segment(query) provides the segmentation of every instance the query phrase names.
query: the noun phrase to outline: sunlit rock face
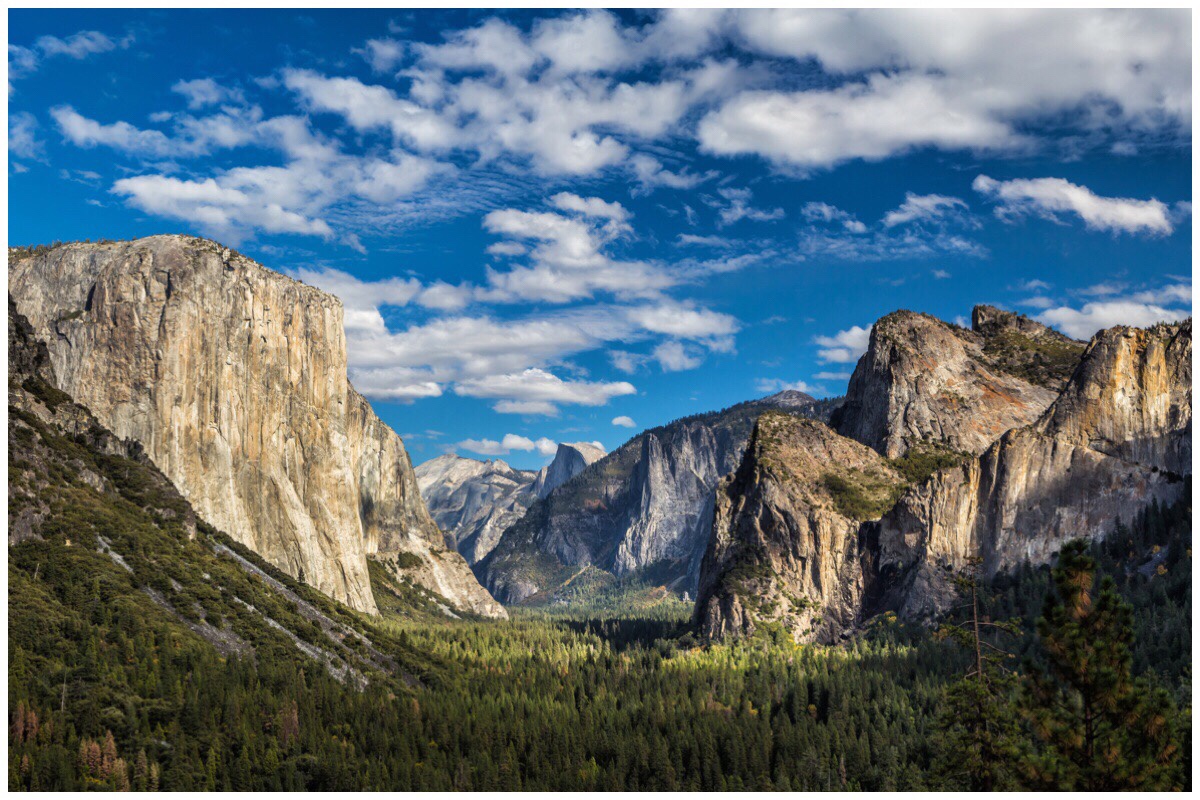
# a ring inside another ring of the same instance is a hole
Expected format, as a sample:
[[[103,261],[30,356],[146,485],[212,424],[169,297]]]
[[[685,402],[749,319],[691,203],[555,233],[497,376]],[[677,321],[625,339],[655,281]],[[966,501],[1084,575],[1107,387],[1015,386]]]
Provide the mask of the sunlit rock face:
[[[849,383],[846,400],[833,421],[834,429],[890,457],[901,456],[916,443],[930,443],[977,455],[1008,430],[1034,422],[1054,399],[1057,391],[1013,373],[1019,371],[1036,380],[1037,371],[1021,369],[1038,358],[1029,335],[1012,333],[1014,329],[986,314],[977,316],[985,333],[954,327],[932,316],[900,310],[878,320],[872,331],[868,350],[859,361]],[[1011,358],[1001,358],[995,346],[998,336],[1009,334],[1017,337]]]
[[[677,592],[694,595],[701,562],[712,528],[714,491],[720,478],[734,471],[740,462],[756,418],[767,409],[784,409],[800,414],[827,415],[831,404],[795,391],[786,391],[758,400],[742,403],[720,411],[688,417],[642,432],[532,505],[524,517],[507,530],[492,553],[475,567],[491,591],[505,602],[514,603],[555,591],[573,579],[585,567],[595,567],[614,576],[643,575]]]
[[[766,621],[780,623],[796,642],[835,641],[859,622],[864,581],[857,536],[862,521],[884,511],[902,479],[883,457],[868,447],[837,434],[821,422],[770,412],[759,418],[749,447],[737,472],[723,479],[717,488],[712,536],[702,563],[694,619],[702,635],[712,638],[749,634]]]
[[[535,498],[532,488],[539,473],[528,471],[518,471],[500,459],[483,461],[447,454],[420,464],[415,470],[419,488],[433,518],[447,538],[447,544],[455,547],[471,565],[478,562],[494,548],[504,530],[522,517]]]
[[[1023,563],[1046,564],[1069,539],[1103,537],[1154,500],[1167,504],[1180,496],[1190,469],[1191,407],[1191,321],[1176,325],[1160,325],[1150,329],[1114,328],[1096,334],[1062,394],[1035,423],[1004,435],[978,458],[960,467],[941,471],[905,495],[867,538],[877,540],[876,585],[883,606],[892,606],[910,618],[926,618],[944,610],[952,594],[947,571],[963,567],[969,557],[980,557],[986,575]]]
[[[887,377],[880,398],[907,397],[899,413],[880,417],[877,435],[864,435],[871,449],[816,423],[779,414],[763,415],[737,472],[721,481],[716,494],[713,531],[702,566],[694,623],[708,637],[741,636],[767,623],[782,624],[795,640],[832,641],[881,611],[894,611],[907,621],[932,621],[956,602],[952,575],[977,561],[986,577],[1024,563],[1047,564],[1068,540],[1103,537],[1153,502],[1172,503],[1186,490],[1191,458],[1191,322],[1100,331],[1086,347],[1015,315],[980,306],[975,315],[978,331],[965,333],[908,313],[886,317],[858,370],[870,372],[879,364],[920,364],[924,375],[943,376],[951,372],[971,377],[983,397],[1005,384],[1014,397],[1010,372],[997,377],[988,364],[973,364],[969,336],[997,337],[980,345],[978,359],[1029,375],[1047,385],[1062,382],[1056,398],[1026,424],[1012,428],[1015,407],[1027,416],[1029,406],[996,401],[965,410],[941,403],[945,392],[907,367]],[[956,462],[922,478],[897,474],[909,460],[896,459],[918,441],[957,450]],[[847,431],[862,434],[871,415],[851,409]],[[1001,433],[977,455],[969,455],[985,431]],[[947,371],[931,360],[938,352],[959,366]]]
[[[485,558],[496,546],[505,530],[519,520],[534,501],[545,497],[606,454],[602,448],[592,443],[559,443],[553,461],[538,471],[517,471],[502,460],[477,460],[449,454],[432,459],[415,469],[421,493],[433,518],[446,537],[447,545],[456,549],[472,566]]]
[[[408,573],[464,608],[490,614],[504,613],[470,575],[467,565],[444,544],[418,493],[409,458],[398,436],[379,420],[348,382],[342,304],[334,297],[264,267],[210,241],[185,236],[156,236],[129,242],[65,245],[9,261],[10,292],[45,344],[62,388],[91,410],[114,434],[140,442],[147,454],[207,521],[232,535],[282,569],[356,609],[375,612],[366,557],[413,551],[427,567]]]

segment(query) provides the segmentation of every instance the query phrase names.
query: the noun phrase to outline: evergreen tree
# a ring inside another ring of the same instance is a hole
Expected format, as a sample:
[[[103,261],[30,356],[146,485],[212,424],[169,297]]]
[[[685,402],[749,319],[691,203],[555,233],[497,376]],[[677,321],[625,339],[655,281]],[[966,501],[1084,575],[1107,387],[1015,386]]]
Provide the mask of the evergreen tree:
[[[938,629],[939,637],[954,640],[970,654],[970,665],[961,679],[947,686],[939,716],[939,735],[936,745],[935,772],[950,785],[977,791],[997,791],[1018,789],[1017,768],[1023,736],[1018,715],[1012,701],[1017,685],[1017,678],[1005,664],[1013,657],[988,637],[988,633],[1018,635],[1017,623],[984,619],[980,610],[979,587],[980,559],[972,559],[964,573],[954,580],[966,598],[967,619],[962,622],[947,622]]]
[[[1133,637],[1131,607],[1118,595],[1113,581],[1106,576],[1097,586],[1096,564],[1083,541],[1066,544],[1052,573],[1053,588],[1036,627],[1045,663],[1031,663],[1026,684],[1026,709],[1033,731],[1044,746],[1043,751],[1026,759],[1026,772],[1034,785],[1055,789],[1097,791],[1181,789],[1176,710],[1167,693],[1133,677],[1130,644]]]

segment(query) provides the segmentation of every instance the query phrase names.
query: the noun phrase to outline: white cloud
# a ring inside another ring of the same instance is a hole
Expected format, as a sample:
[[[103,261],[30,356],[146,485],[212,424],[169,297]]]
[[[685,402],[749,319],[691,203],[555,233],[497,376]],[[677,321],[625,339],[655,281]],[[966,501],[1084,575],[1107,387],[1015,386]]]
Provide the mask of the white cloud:
[[[139,129],[124,121],[106,125],[84,117],[69,106],[56,106],[50,111],[64,137],[75,145],[85,148],[104,146],[131,153],[159,157],[174,155],[178,152],[178,145],[160,131]]]
[[[499,441],[487,439],[474,440],[468,439],[457,443],[456,447],[480,454],[493,456],[506,455],[515,450],[527,452],[536,450],[539,454],[545,456],[554,455],[557,450],[557,444],[546,436],[535,440],[516,434],[508,433]]]
[[[868,347],[871,333],[871,327],[852,326],[848,329],[838,332],[832,336],[818,336],[813,340],[819,346],[818,357],[822,362],[831,363],[854,363],[865,353]]]
[[[887,213],[883,219],[884,227],[890,227],[908,223],[943,219],[948,213],[967,210],[966,202],[956,197],[935,194],[919,195],[907,191],[905,199],[901,206]]]
[[[636,389],[627,382],[566,381],[543,369],[531,368],[518,373],[495,375],[459,381],[455,387],[455,393],[464,396],[499,400],[493,407],[497,412],[552,415],[557,413],[557,404],[570,404],[597,406],[606,404],[612,397],[635,393]]]
[[[776,208],[769,210],[756,208],[751,205],[752,193],[750,189],[727,187],[718,190],[719,198],[711,197],[705,198],[706,202],[718,211],[719,225],[723,227],[737,222],[743,219],[762,222],[778,220],[784,217],[785,213],[782,208]]]
[[[1016,302],[1021,305],[1032,308],[1047,309],[1054,307],[1055,304],[1053,300],[1044,296],[1031,296]]]
[[[485,216],[483,223],[486,230],[510,239],[499,253],[517,255],[518,247],[530,242],[529,264],[515,266],[505,272],[488,270],[490,289],[482,296],[493,302],[520,302],[539,301],[563,303],[590,297],[600,291],[624,298],[655,296],[678,280],[653,264],[618,260],[606,253],[608,247],[629,234],[628,211],[618,203],[563,192],[551,198],[552,205],[566,213],[504,209],[493,211]]]
[[[1034,215],[1057,222],[1061,213],[1072,213],[1081,218],[1089,229],[1129,233],[1170,234],[1174,228],[1167,205],[1156,199],[1144,200],[1098,196],[1089,189],[1058,178],[1020,179],[998,181],[985,175],[979,175],[972,184],[975,190],[997,202],[996,215],[1002,218],[1011,218],[1026,215]]]
[[[848,372],[839,372],[823,371],[821,372],[817,372],[813,377],[818,380],[822,380],[841,381],[848,380],[852,377],[852,373]]]
[[[635,428],[636,424],[632,418],[628,416],[617,416],[612,421],[612,425],[620,427],[631,428]]]
[[[1169,308],[1133,299],[1119,299],[1108,301],[1087,303],[1080,310],[1064,306],[1049,309],[1035,317],[1038,321],[1055,326],[1071,337],[1087,340],[1099,330],[1119,325],[1146,327],[1162,321],[1171,322],[1181,320],[1191,315],[1190,308]]]
[[[847,231],[854,234],[865,233],[867,229],[866,225],[856,218],[850,213],[824,202],[809,202],[804,205],[801,210],[802,217],[807,221],[811,222],[838,223]]]
[[[172,91],[181,95],[186,99],[188,108],[194,110],[230,101],[243,102],[240,92],[224,87],[211,78],[203,78],[191,80],[180,80],[171,87]]]
[[[389,38],[367,40],[363,49],[355,49],[354,52],[362,56],[370,66],[373,72],[384,73],[393,71],[406,55],[404,42]]]
[[[938,280],[943,280],[948,279],[952,277],[951,273],[945,270],[939,269],[934,269],[931,273],[934,278]]]
[[[923,76],[872,76],[866,81],[832,89],[797,92],[757,91],[743,93],[702,119],[697,132],[702,149],[714,154],[728,156],[757,154],[777,163],[807,169],[828,168],[852,159],[879,160],[917,148],[932,147],[949,150],[1011,148],[1023,140],[1007,123],[963,106],[939,90],[939,80]],[[921,108],[921,114],[911,113],[914,108]]]
[[[829,74],[849,79],[841,87],[795,92],[749,92],[705,117],[699,128],[700,141],[713,153],[756,153],[777,162],[804,168],[828,167],[849,159],[880,159],[923,146],[954,150],[1022,147],[1030,143],[1014,123],[1063,115],[1081,129],[1187,132],[1190,116],[1190,30],[1187,12],[1126,10],[906,10],[746,10],[734,16],[734,27],[749,47],[774,55],[818,62]]]
[[[649,361],[649,357],[644,355],[621,350],[609,350],[608,355],[609,359],[614,368],[627,374],[633,374],[642,366]]]
[[[36,117],[28,112],[14,112],[9,115],[8,149],[14,156],[32,160],[40,158],[43,151],[43,146],[37,135],[38,123]]]
[[[82,60],[92,55],[128,48],[134,41],[133,35],[127,35],[119,40],[114,40],[107,35],[98,31],[80,31],[64,38],[48,35],[40,36],[30,48],[9,43],[9,90],[11,95],[13,89],[12,82],[28,75],[37,70],[43,60],[58,57],[66,57],[76,60]]]
[[[801,380],[791,382],[780,379],[758,379],[755,384],[756,391],[763,393],[776,393],[784,391],[796,391],[808,394],[824,394],[823,387],[813,385]]]
[[[719,173],[711,170],[701,173],[690,172],[686,169],[675,172],[666,169],[658,159],[642,154],[636,154],[629,159],[630,168],[639,184],[639,193],[648,193],[660,188],[680,190],[688,190],[716,177]]]
[[[681,342],[674,340],[669,340],[661,343],[654,348],[653,355],[664,372],[673,372],[684,371],[697,368],[703,363],[703,356],[694,348],[689,348]]]
[[[677,243],[682,246],[692,246],[709,247],[721,249],[728,249],[734,246],[735,241],[721,236],[707,235],[679,234],[677,238]]]
[[[720,342],[735,334],[741,328],[736,319],[730,315],[683,303],[665,302],[660,304],[635,306],[628,309],[627,316],[634,324],[647,331],[681,338]]]

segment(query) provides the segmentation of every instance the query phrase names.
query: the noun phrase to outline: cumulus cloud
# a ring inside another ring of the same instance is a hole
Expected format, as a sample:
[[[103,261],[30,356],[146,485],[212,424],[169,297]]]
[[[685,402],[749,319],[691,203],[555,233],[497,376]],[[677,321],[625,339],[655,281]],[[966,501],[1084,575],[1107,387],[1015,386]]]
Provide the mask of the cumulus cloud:
[[[631,428],[635,428],[636,424],[632,418],[628,416],[618,416],[612,419],[612,425],[620,427]]]
[[[865,353],[868,347],[871,333],[871,327],[852,326],[831,336],[816,336],[814,342],[819,346],[818,357],[822,362],[831,363],[854,363]]]
[[[1182,320],[1191,315],[1190,308],[1169,308],[1151,303],[1139,302],[1132,299],[1118,299],[1114,300],[1088,303],[1078,309],[1064,306],[1049,309],[1036,316],[1037,320],[1058,328],[1071,337],[1086,340],[1100,330],[1119,325],[1145,327],[1160,322],[1170,322]]]
[[[1025,10],[981,11],[821,10],[780,9],[736,12],[732,25],[749,48],[781,57],[816,60],[829,75],[845,77],[843,85],[800,91],[764,90],[744,92],[702,119],[697,133],[703,148],[720,155],[757,154],[777,163],[803,169],[827,168],[851,159],[877,160],[924,147],[952,150],[1013,150],[1033,143],[1014,122],[1070,113],[1080,129],[1163,130],[1186,132],[1190,115],[1190,38],[1187,17],[1178,12]]]
[[[492,408],[501,413],[555,415],[559,404],[574,404],[588,406],[605,405],[612,397],[636,393],[636,389],[629,382],[566,381],[543,369],[531,368],[515,374],[491,375],[482,378],[462,380],[456,384],[455,393],[464,396],[499,400]]]
[[[389,38],[368,40],[362,49],[355,49],[354,52],[362,56],[370,66],[373,72],[384,73],[394,70],[404,58],[406,54],[404,43],[398,40]]]
[[[1086,187],[1058,178],[1019,179],[1000,181],[980,174],[971,185],[976,191],[997,203],[996,215],[1003,219],[1032,215],[1059,222],[1061,214],[1073,214],[1081,218],[1088,229],[1120,233],[1170,234],[1174,228],[1169,207],[1157,199],[1142,200],[1099,196]]]
[[[661,343],[654,348],[653,355],[664,372],[676,372],[694,369],[700,366],[703,362],[703,358],[699,351],[694,348],[687,347],[684,343],[674,340],[669,340]]]
[[[535,440],[516,434],[508,433],[499,441],[488,439],[469,439],[458,442],[456,447],[462,449],[481,454],[495,456],[506,455],[513,451],[535,451],[544,456],[554,455],[557,450],[557,443],[546,437],[542,437]]]

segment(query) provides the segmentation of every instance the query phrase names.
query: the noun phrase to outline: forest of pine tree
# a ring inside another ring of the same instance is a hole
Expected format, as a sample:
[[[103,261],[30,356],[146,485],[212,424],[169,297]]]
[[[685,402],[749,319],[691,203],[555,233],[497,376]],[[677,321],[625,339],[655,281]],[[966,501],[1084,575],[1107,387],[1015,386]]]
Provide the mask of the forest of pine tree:
[[[148,462],[106,451],[102,430],[66,432],[10,407],[10,520],[34,505],[47,511],[36,535],[22,536],[9,547],[9,788],[20,790],[353,790],[590,790],[872,790],[1006,788],[1190,788],[1191,495],[1168,509],[1153,505],[1101,544],[1068,546],[1055,567],[1024,568],[985,583],[962,577],[965,604],[934,630],[881,615],[854,638],[836,646],[796,645],[782,629],[764,626],[746,642],[702,643],[688,625],[690,606],[656,586],[611,585],[555,609],[515,609],[512,620],[448,619],[424,591],[371,570],[381,618],[355,614],[284,574],[200,521],[189,529],[187,503]]]

